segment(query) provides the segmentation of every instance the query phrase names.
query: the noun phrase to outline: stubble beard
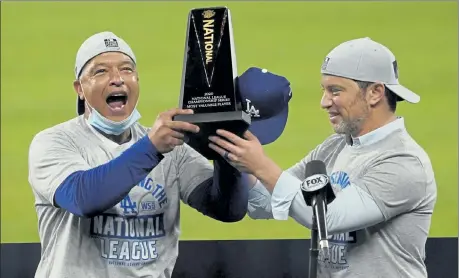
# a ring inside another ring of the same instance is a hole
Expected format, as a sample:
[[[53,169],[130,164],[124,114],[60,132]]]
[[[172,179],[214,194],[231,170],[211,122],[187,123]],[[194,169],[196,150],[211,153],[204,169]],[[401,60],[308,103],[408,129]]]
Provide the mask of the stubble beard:
[[[346,119],[341,116],[342,120],[341,122],[334,126],[334,131],[339,134],[349,135],[353,137],[357,137],[361,131],[363,123],[367,120],[369,114],[369,110],[365,100],[363,96],[357,98],[351,105],[350,107],[353,107],[360,103],[362,104],[362,108],[359,114],[361,116],[353,118],[351,117]]]

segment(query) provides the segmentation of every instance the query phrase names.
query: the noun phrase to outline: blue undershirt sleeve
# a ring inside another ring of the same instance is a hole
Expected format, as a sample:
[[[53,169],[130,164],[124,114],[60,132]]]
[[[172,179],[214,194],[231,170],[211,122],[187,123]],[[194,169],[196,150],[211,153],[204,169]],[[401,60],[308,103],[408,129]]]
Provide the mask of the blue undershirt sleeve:
[[[58,187],[55,193],[54,198],[55,204],[59,207],[63,208],[76,215],[88,217],[102,212],[112,207],[122,200],[131,189],[148,175],[152,170],[163,159],[163,155],[159,153],[151,142],[148,136],[145,136],[116,158],[102,165],[91,169],[76,171],[69,175]]]

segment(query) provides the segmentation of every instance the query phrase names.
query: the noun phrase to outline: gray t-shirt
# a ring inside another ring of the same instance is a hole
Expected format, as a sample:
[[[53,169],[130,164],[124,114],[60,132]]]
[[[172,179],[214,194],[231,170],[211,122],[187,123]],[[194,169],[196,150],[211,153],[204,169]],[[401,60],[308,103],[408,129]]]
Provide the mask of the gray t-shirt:
[[[53,202],[54,193],[63,180],[75,171],[91,169],[115,158],[146,134],[149,130],[137,123],[131,128],[132,140],[126,144],[118,145],[100,134],[86,122],[82,115],[73,119],[40,132],[34,138],[31,144],[29,154],[29,179],[35,198],[35,205],[38,217],[39,234],[42,247],[42,254],[35,278],[51,278],[156,277],[164,278],[170,277],[178,255],[178,244],[180,232],[180,200],[186,204],[189,196],[196,186],[213,175],[213,168],[209,161],[187,145],[183,145],[164,155],[164,159],[153,169],[149,175],[129,192],[128,196],[115,206],[92,218],[78,217],[63,209],[57,208]]]
[[[306,227],[311,227],[312,210],[306,206],[299,186],[305,178],[306,163],[312,160],[321,160],[326,164],[332,186],[337,199],[330,205],[327,214],[328,228],[332,230],[329,237],[330,251],[330,259],[326,260],[320,255],[318,262],[318,278],[385,277],[408,277],[417,278],[428,277],[424,263],[425,255],[425,245],[429,232],[431,218],[436,200],[436,184],[430,159],[423,149],[413,140],[404,127],[403,118],[397,120],[355,141],[353,146],[347,144],[345,136],[335,134],[331,136],[309,153],[306,157],[282,174],[271,196],[262,186],[255,186],[249,196],[249,215],[256,219],[286,219],[290,216]],[[358,222],[360,217],[365,216],[365,207],[355,208],[352,202],[361,203],[366,198],[379,208],[380,222],[357,230],[344,230],[345,222]],[[351,193],[355,195],[355,200],[345,200]]]

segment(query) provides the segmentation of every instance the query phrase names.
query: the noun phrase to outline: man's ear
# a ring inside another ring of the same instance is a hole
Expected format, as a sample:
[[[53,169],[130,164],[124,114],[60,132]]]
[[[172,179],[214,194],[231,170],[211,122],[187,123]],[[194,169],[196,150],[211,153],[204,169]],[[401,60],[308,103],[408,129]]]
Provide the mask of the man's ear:
[[[81,100],[85,99],[84,98],[83,90],[81,86],[81,84],[79,80],[75,80],[73,83],[73,86],[75,91],[78,95]]]
[[[384,84],[380,83],[375,83],[368,88],[366,96],[367,100],[368,103],[372,106],[374,106],[381,102],[384,97],[385,93],[385,88]]]

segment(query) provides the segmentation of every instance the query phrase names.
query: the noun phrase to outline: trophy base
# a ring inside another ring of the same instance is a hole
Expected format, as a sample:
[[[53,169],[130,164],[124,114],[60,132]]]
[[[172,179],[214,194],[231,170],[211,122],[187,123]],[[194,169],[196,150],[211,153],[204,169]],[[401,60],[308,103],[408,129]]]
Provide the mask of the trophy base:
[[[174,121],[182,121],[191,123],[199,126],[200,130],[197,134],[190,133],[186,133],[185,142],[187,144],[209,160],[214,160],[221,157],[218,153],[208,147],[209,141],[208,137],[212,135],[216,135],[216,129],[223,129],[242,137],[244,133],[249,127],[251,123],[251,119],[250,115],[243,111],[232,111],[230,112],[226,112],[206,113],[186,115],[177,115],[174,117]]]

